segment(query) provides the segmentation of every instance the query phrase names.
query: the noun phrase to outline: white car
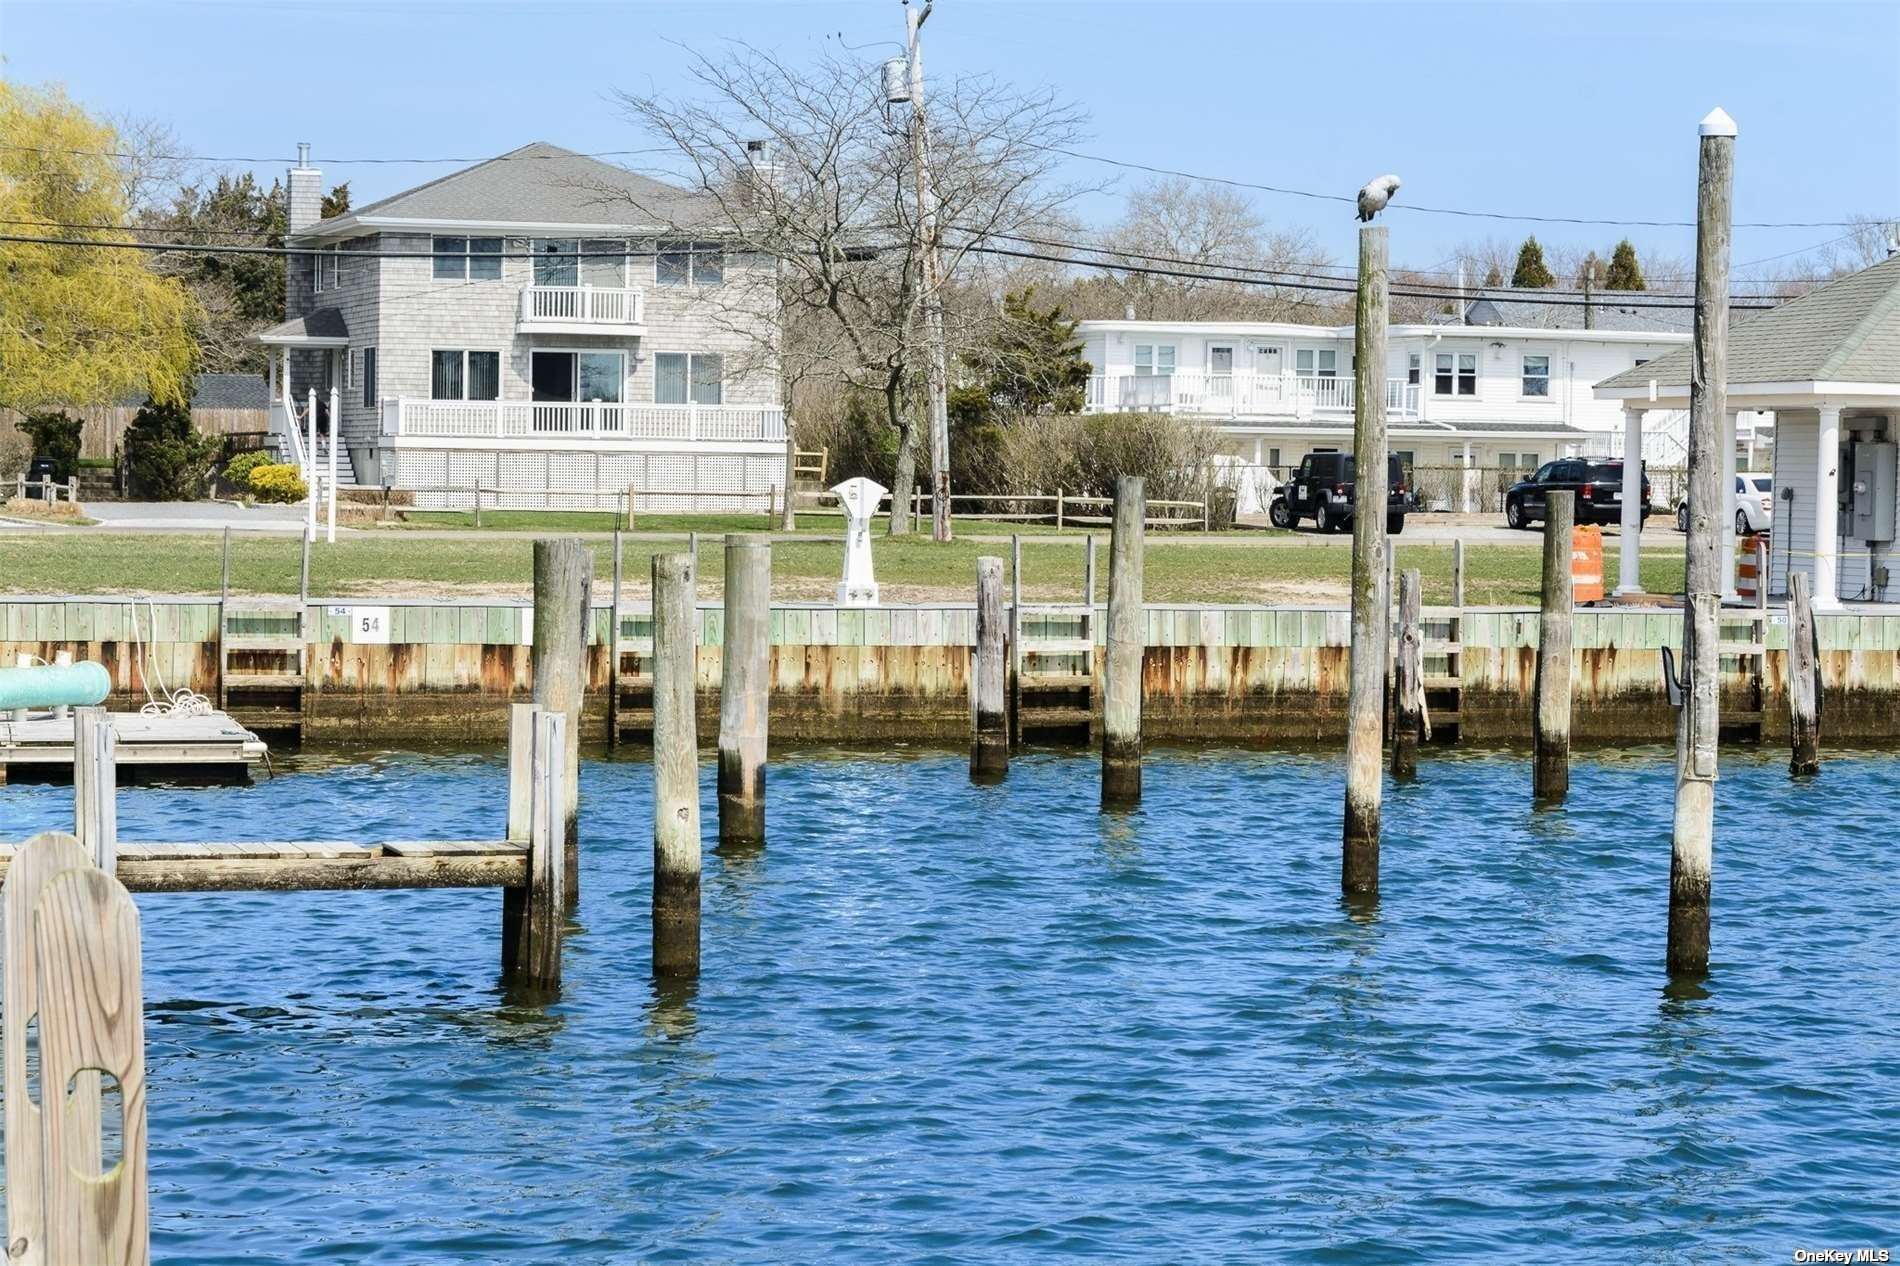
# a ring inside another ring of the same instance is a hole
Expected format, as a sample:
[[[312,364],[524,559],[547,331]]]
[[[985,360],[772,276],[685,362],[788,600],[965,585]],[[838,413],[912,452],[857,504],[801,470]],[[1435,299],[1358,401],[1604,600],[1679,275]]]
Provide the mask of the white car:
[[[1749,472],[1737,474],[1734,492],[1736,502],[1735,529],[1738,534],[1769,532],[1773,516],[1773,478],[1767,473]],[[1686,533],[1688,529],[1688,506],[1686,498],[1677,504],[1676,519],[1678,530]]]

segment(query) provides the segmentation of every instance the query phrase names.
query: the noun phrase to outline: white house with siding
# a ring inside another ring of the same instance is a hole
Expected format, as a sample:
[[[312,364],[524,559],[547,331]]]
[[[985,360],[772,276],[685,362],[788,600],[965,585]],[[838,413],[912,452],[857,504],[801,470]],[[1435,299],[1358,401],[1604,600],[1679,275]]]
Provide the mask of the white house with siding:
[[[1591,385],[1616,372],[1645,364],[1686,342],[1686,333],[1664,328],[1545,328],[1501,324],[1498,304],[1470,303],[1464,324],[1393,325],[1389,333],[1385,391],[1389,444],[1410,466],[1529,469],[1556,456],[1621,452],[1623,415],[1619,405],[1595,398]],[[1077,327],[1091,371],[1086,406],[1089,411],[1159,410],[1195,416],[1217,426],[1233,454],[1255,465],[1282,471],[1311,449],[1349,447],[1354,409],[1353,327],[1247,322],[1165,322],[1141,320],[1090,320]],[[1667,435],[1674,420],[1663,413],[1651,441]]]
[[[1726,431],[1732,438],[1739,410],[1773,410],[1777,418],[1774,454],[1774,521],[1770,547],[1770,596],[1786,596],[1790,571],[1810,574],[1814,606],[1829,609],[1850,603],[1884,603],[1900,599],[1900,578],[1895,575],[1896,518],[1900,518],[1900,298],[1899,255],[1734,325],[1729,335]],[[1594,394],[1637,419],[1645,409],[1687,407],[1691,349],[1684,348],[1599,382]],[[1622,592],[1637,586],[1634,550],[1625,543]],[[1735,444],[1720,447],[1726,459],[1721,481],[1733,497]],[[1725,531],[1726,575],[1733,577],[1733,537]],[[1719,518],[1724,524],[1734,518],[1732,499]]]
[[[415,490],[418,505],[467,505],[476,486],[504,491],[488,504],[611,508],[631,485],[643,510],[758,508],[783,481],[785,437],[778,378],[771,361],[775,316],[764,303],[772,287],[742,284],[771,264],[728,251],[704,201],[687,191],[549,144],[537,142],[334,218],[319,219],[321,175],[304,156],[289,174],[289,245],[312,251],[289,259],[285,322],[258,336],[271,348],[272,433],[284,451],[305,460],[308,413],[313,392],[321,430],[328,432],[334,405],[341,482]]]

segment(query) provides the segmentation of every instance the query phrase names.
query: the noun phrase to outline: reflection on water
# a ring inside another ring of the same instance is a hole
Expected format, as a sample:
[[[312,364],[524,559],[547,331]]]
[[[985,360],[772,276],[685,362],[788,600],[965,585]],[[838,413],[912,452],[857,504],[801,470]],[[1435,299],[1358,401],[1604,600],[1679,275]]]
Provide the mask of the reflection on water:
[[[1672,776],[1667,750],[1579,752],[1563,808],[1533,810],[1525,755],[1424,749],[1418,782],[1387,789],[1380,898],[1345,902],[1337,892],[1343,763],[1336,752],[1154,752],[1138,811],[1101,814],[1096,757],[1037,753],[995,787],[971,786],[963,751],[775,753],[766,848],[718,849],[710,761],[705,771],[704,975],[696,986],[655,984],[649,969],[650,772],[636,753],[585,765],[584,879],[559,1001],[527,1006],[498,987],[500,896],[495,891],[142,896],[156,1259],[211,1264],[331,1257],[357,1262],[720,1260],[1064,1260],[1095,1255],[1159,1261],[1779,1258],[1803,1242],[1889,1243],[1900,1213],[1890,1142],[1900,1131],[1900,979],[1882,921],[1900,896],[1893,856],[1891,756],[1838,755],[1817,784],[1791,784],[1779,752],[1726,759],[1719,795],[1712,974],[1702,982],[1668,982],[1662,970]],[[492,835],[505,817],[505,771],[492,755],[376,753],[297,758],[251,789],[125,789],[119,816],[127,838]],[[0,798],[8,835],[70,823],[69,790],[9,786]]]

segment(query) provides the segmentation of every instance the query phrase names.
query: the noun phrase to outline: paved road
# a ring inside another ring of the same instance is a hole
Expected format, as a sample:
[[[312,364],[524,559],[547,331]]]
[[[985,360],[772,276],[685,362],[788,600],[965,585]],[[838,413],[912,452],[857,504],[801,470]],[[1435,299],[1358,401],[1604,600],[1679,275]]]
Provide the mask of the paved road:
[[[300,531],[306,514],[302,505],[264,505],[249,507],[223,502],[164,502],[156,503],[95,501],[86,503],[85,512],[107,530],[221,531],[227,526],[236,531]]]

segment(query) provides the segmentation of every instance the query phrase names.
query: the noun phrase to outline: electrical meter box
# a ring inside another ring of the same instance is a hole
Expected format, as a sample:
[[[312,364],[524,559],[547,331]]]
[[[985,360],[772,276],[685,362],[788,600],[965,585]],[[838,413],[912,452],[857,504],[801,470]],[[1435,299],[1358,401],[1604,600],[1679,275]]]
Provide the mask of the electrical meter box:
[[[1868,542],[1889,542],[1895,540],[1896,510],[1896,458],[1900,451],[1893,442],[1862,442],[1853,443],[1849,537]]]

